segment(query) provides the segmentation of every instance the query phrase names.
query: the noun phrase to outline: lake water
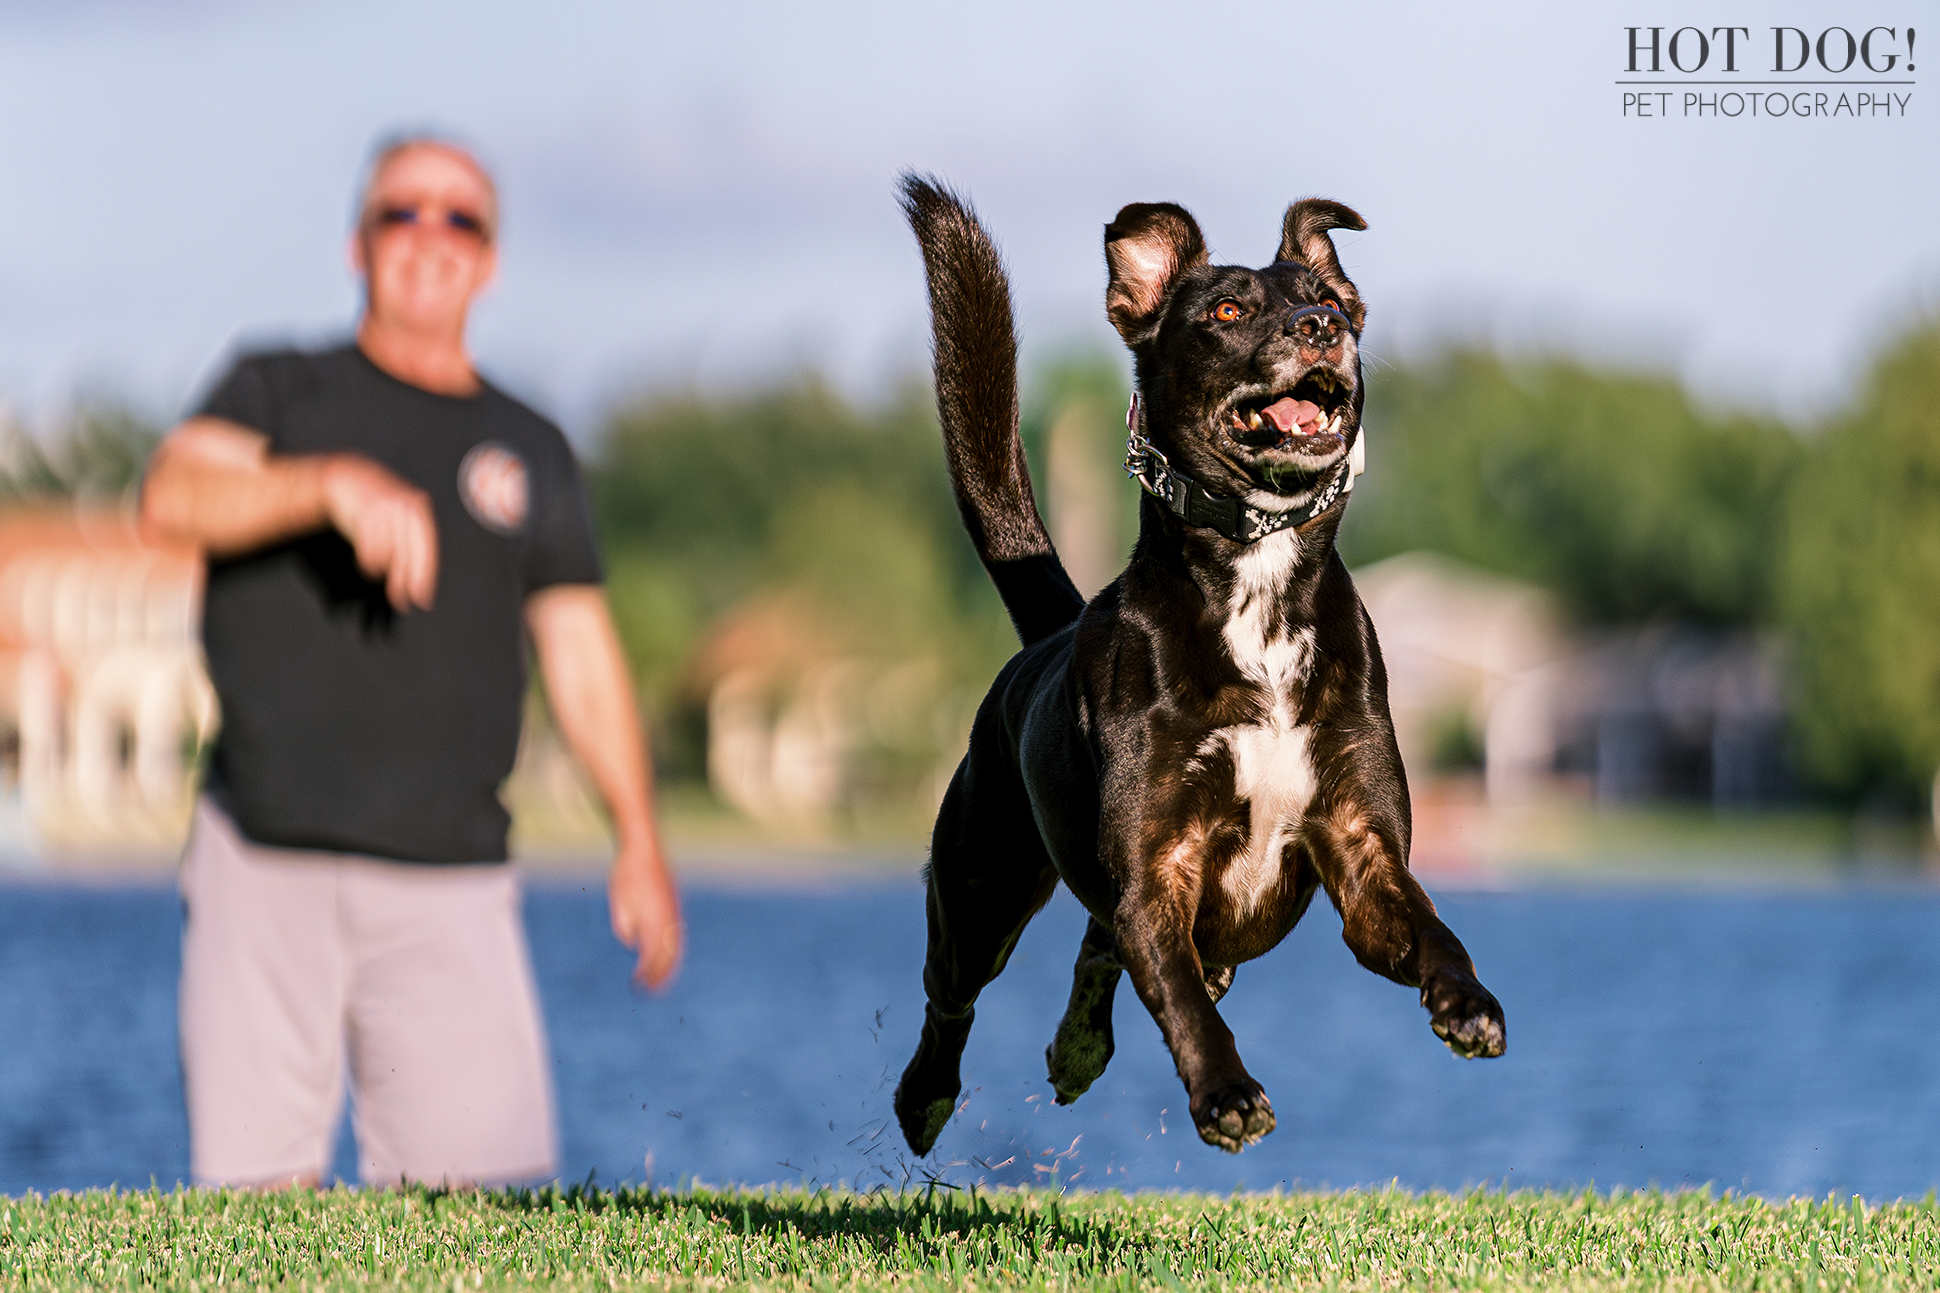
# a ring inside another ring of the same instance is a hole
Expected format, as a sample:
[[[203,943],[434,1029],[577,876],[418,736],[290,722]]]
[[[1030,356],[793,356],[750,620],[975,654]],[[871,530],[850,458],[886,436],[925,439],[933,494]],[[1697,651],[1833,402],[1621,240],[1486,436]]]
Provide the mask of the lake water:
[[[1084,917],[1064,893],[1033,923],[1004,977],[986,991],[963,1067],[969,1102],[927,1161],[911,1160],[890,1117],[889,1094],[920,1026],[921,886],[907,879],[790,890],[691,889],[689,958],[675,990],[656,999],[628,987],[629,958],[611,939],[598,883],[535,880],[526,910],[557,1068],[565,1179],[641,1180],[651,1153],[655,1181],[900,1183],[925,1179],[1062,1182],[1078,1188],[1262,1189],[1298,1185],[1718,1186],[1769,1194],[1919,1196],[1940,1183],[1940,893],[1912,886],[1776,891],[1455,892],[1437,898],[1508,1013],[1510,1053],[1500,1061],[1462,1062],[1434,1039],[1412,993],[1358,968],[1323,903],[1278,951],[1242,969],[1222,1011],[1278,1112],[1278,1131],[1236,1158],[1199,1143],[1158,1031],[1126,985],[1117,998],[1118,1055],[1101,1083],[1070,1109],[1050,1105],[1041,1056],[1061,1010]],[[0,886],[0,1192],[177,1182],[188,1167],[174,1020],[180,906],[171,887]]]

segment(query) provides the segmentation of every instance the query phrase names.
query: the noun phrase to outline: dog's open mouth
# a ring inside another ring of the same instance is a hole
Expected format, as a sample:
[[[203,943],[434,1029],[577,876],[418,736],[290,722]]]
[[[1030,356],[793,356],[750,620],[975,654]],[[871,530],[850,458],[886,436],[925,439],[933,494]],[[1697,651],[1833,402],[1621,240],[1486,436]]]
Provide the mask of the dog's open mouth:
[[[1345,450],[1351,388],[1332,370],[1315,369],[1302,376],[1291,390],[1258,395],[1236,401],[1225,414],[1222,425],[1233,441],[1257,460],[1255,469],[1277,487],[1283,476],[1314,471],[1326,466]]]

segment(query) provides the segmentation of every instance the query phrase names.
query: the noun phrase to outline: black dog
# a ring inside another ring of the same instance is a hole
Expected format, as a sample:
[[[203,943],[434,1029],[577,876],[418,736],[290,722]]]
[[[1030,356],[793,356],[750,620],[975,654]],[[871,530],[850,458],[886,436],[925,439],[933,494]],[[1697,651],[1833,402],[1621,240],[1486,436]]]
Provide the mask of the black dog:
[[[1086,606],[1061,567],[1036,509],[1017,427],[1015,346],[1008,283],[997,251],[967,205],[938,183],[905,175],[902,204],[924,252],[933,317],[937,404],[961,515],[1024,643],[986,696],[935,826],[928,876],[927,1010],[920,1043],[895,1092],[896,1113],[912,1150],[927,1153],[956,1107],[960,1061],[980,989],[1000,972],[1024,927],[1062,879],[1090,912],[1068,1008],[1046,1055],[1058,1103],[1074,1101],[1102,1074],[1112,1053],[1111,1002],[1122,969],[1161,1028],[1203,1140],[1234,1152],[1274,1129],[1274,1113],[1215,1008],[1238,966],[1284,939],[1322,886],[1343,917],[1345,941],[1366,968],[1419,990],[1434,1032],[1461,1056],[1497,1056],[1506,1048],[1503,1012],[1407,867],[1411,813],[1373,627],[1333,546],[1347,498],[1363,400],[1358,343],[1365,307],[1339,265],[1328,230],[1366,228],[1354,211],[1332,201],[1302,200],[1287,211],[1277,261],[1261,270],[1211,265],[1194,219],[1175,204],[1127,205],[1105,230],[1108,316],[1136,358],[1129,466],[1145,486],[1137,545],[1126,571]]]

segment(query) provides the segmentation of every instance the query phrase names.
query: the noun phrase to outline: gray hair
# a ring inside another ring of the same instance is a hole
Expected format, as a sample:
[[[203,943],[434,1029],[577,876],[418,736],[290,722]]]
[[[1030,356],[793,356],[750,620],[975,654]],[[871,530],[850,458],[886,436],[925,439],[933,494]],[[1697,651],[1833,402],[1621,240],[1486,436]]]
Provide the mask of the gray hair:
[[[406,152],[419,148],[432,148],[454,155],[473,169],[486,187],[488,207],[481,214],[488,242],[495,242],[499,223],[498,198],[495,180],[471,148],[445,135],[427,132],[402,132],[380,138],[363,170],[353,214],[355,228],[363,232],[374,215],[376,183],[391,163]]]

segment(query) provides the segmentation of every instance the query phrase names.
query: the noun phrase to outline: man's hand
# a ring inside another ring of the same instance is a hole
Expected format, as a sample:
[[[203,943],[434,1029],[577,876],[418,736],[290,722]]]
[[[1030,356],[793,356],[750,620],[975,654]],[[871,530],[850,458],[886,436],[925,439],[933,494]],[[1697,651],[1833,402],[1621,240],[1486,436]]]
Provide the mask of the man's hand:
[[[671,981],[682,955],[684,940],[677,893],[670,873],[660,858],[633,856],[623,853],[615,862],[609,877],[609,904],[613,931],[621,943],[639,953],[633,979],[643,987],[661,990]]]
[[[429,497],[378,463],[354,454],[272,456],[267,437],[242,425],[201,416],[175,427],[153,454],[142,486],[141,523],[145,533],[155,538],[192,544],[218,556],[233,556],[330,525],[346,536],[366,577],[385,582],[390,601],[400,610],[432,606],[438,571],[438,541]]]
[[[382,466],[359,455],[341,454],[328,456],[322,463],[321,486],[328,519],[353,545],[360,570],[370,579],[384,582],[389,601],[399,610],[430,609],[436,592],[439,556],[435,521],[429,496]]]

